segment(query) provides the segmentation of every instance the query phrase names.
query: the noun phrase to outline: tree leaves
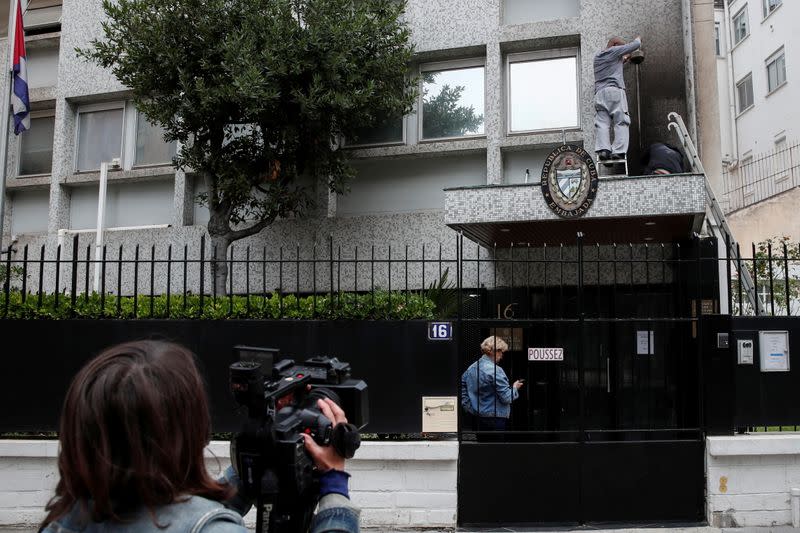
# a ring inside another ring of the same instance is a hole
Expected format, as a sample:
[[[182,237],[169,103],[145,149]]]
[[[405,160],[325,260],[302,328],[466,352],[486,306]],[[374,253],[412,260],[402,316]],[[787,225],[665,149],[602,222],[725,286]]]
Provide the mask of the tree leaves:
[[[312,177],[337,192],[343,192],[353,172],[336,140],[376,123],[378,117],[402,115],[409,112],[415,97],[414,82],[406,73],[413,52],[409,30],[401,18],[406,3],[386,0],[104,0],[103,7],[108,19],[103,25],[103,39],[93,41],[87,49],[77,51],[85,58],[111,70],[121,82],[131,88],[135,104],[149,121],[164,128],[166,140],[179,140],[184,147],[174,161],[178,168],[194,170],[208,182],[208,205],[214,223],[208,226],[212,238],[244,235],[238,226],[248,221],[254,229],[281,216],[301,215],[311,204],[310,190],[297,185],[300,176]],[[231,130],[245,125],[250,128],[247,134],[230,136]],[[274,176],[265,182],[265,173]]]

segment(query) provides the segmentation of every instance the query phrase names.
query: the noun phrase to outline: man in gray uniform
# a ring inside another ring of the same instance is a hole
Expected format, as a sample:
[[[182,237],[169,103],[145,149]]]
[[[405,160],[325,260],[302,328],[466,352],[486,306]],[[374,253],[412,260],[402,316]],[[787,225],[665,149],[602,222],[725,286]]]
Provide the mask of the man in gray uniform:
[[[613,37],[609,41],[606,49],[598,53],[594,58],[596,119],[595,117],[596,150],[599,160],[624,159],[628,149],[630,118],[623,74],[623,65],[628,59],[630,54],[641,47],[641,39],[638,35],[634,40],[627,44],[619,37]],[[612,125],[614,130],[614,141],[612,146],[610,132]]]

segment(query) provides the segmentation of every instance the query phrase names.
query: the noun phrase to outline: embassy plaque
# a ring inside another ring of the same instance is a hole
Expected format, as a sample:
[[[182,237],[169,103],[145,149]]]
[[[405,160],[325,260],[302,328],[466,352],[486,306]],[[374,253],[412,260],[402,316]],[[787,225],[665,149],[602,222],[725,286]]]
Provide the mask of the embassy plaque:
[[[541,176],[541,187],[544,198],[549,208],[561,218],[575,218],[583,216],[591,207],[595,199],[598,187],[599,179],[597,170],[591,157],[582,147],[574,145],[562,145],[551,152],[546,159]]]

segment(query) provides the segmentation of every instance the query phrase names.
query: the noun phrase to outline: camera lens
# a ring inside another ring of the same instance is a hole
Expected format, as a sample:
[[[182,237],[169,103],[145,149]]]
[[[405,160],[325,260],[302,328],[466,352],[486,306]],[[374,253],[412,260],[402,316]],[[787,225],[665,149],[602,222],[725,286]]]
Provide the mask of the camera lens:
[[[308,401],[310,406],[316,406],[317,400],[322,399],[329,399],[341,407],[341,400],[337,393],[330,389],[322,387],[315,387],[309,392],[308,397]]]

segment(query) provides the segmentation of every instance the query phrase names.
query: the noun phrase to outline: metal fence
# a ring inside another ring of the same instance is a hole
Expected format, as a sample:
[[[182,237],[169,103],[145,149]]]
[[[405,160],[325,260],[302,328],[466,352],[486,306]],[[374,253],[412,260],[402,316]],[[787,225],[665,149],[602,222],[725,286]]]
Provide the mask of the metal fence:
[[[680,243],[603,245],[587,243],[582,237],[559,246],[530,245],[487,249],[457,236],[448,244],[356,247],[342,246],[329,239],[324,244],[308,248],[232,246],[222,258],[204,238],[194,244],[103,247],[97,259],[93,244],[82,245],[77,236],[65,246],[8,248],[0,264],[1,317],[9,316],[9,306],[22,303],[32,309],[61,309],[65,318],[82,305],[96,305],[93,317],[120,316],[127,318],[185,316],[193,307],[215,306],[215,317],[244,316],[268,300],[276,306],[269,318],[325,318],[345,305],[387,306],[413,304],[420,295],[436,299],[437,315],[456,316],[460,310],[473,318],[502,319],[518,318],[535,319],[600,318],[695,318],[700,314],[728,313],[737,316],[800,316],[800,246],[785,240],[752,245],[735,256],[718,257],[715,240],[697,238]],[[224,262],[229,270],[224,291],[219,291],[213,276],[214,265]],[[745,269],[753,279],[759,304],[755,305],[740,280]],[[709,307],[698,300],[718,301]],[[699,286],[706,287],[700,299]]]
[[[738,257],[734,259],[729,252],[726,257],[719,259],[720,263],[724,263],[722,270],[727,276],[727,282],[722,285],[728,289],[720,296],[727,299],[729,313],[734,316],[800,316],[800,244],[791,243],[788,239],[771,240],[752,245],[745,252],[737,245]],[[755,289],[755,301],[745,293],[745,284],[741,282],[742,274],[746,270],[750,273]]]
[[[36,309],[66,309],[69,316],[82,306],[96,305],[93,317],[158,318],[191,317],[192,306],[197,308],[197,317],[204,316],[202,311],[211,305],[213,317],[247,316],[266,301],[277,301],[278,310],[268,318],[320,318],[348,303],[364,307],[371,305],[375,311],[359,318],[376,318],[382,304],[388,312],[396,307],[411,304],[414,296],[443,285],[458,265],[458,254],[444,245],[422,245],[412,254],[410,247],[374,246],[367,249],[343,248],[330,239],[323,245],[301,250],[300,246],[271,248],[233,245],[226,253],[219,253],[203,236],[198,243],[188,243],[181,246],[103,246],[97,256],[93,244],[83,245],[76,234],[71,243],[50,249],[43,245],[37,250],[9,247],[0,266],[3,305],[0,317],[8,316],[10,304],[23,304]],[[225,265],[228,273],[224,289],[214,283],[215,267]],[[415,317],[401,313],[394,318]]]
[[[742,161],[735,168],[726,168],[723,173],[724,182],[726,186],[725,197],[725,208],[728,213],[747,207],[785,192],[800,185],[800,143],[796,143]]]

